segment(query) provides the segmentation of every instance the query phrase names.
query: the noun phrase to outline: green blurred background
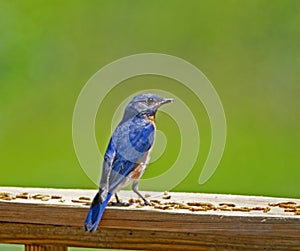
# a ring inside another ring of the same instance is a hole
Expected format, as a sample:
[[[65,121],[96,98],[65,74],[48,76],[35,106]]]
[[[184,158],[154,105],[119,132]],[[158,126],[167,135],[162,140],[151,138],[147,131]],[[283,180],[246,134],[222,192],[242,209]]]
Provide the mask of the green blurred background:
[[[127,80],[114,89],[105,99],[99,111],[96,125],[99,148],[104,151],[110,135],[111,120],[116,108],[127,96],[143,88],[158,88],[172,92],[177,95],[189,105],[200,127],[201,139],[201,148],[196,164],[190,174],[173,191],[245,194],[292,197],[300,197],[299,189],[300,135],[299,129],[300,117],[300,2],[296,0],[260,0],[160,1],[78,1],[34,1],[0,0],[0,145],[1,167],[0,186],[58,187],[71,188],[97,188],[80,167],[73,149],[72,136],[72,115],[75,103],[81,89],[90,77],[103,66],[119,58],[137,53],[154,52],[168,54],[183,58],[198,67],[212,82],[222,101],[226,115],[228,129],[226,149],[218,169],[209,181],[203,185],[198,185],[198,178],[207,155],[210,143],[210,125],[204,108],[194,95],[176,81],[156,76],[143,76]],[[158,113],[158,127],[168,135],[173,135],[163,157],[149,167],[144,177],[153,177],[169,167],[176,159],[180,144],[178,128],[166,114]]]

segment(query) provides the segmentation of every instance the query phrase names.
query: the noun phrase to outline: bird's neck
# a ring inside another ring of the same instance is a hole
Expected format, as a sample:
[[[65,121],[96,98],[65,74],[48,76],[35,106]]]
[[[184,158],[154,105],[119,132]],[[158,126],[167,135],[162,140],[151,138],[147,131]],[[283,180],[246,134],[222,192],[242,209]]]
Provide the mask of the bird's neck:
[[[155,124],[155,114],[149,115],[145,114],[143,115],[145,119],[146,117],[151,124]]]
[[[126,121],[135,117],[146,118],[151,122],[155,123],[155,118],[156,112],[151,111],[147,112],[139,113],[138,112],[133,110],[128,110],[130,111],[125,111],[125,113],[121,122],[122,123]]]

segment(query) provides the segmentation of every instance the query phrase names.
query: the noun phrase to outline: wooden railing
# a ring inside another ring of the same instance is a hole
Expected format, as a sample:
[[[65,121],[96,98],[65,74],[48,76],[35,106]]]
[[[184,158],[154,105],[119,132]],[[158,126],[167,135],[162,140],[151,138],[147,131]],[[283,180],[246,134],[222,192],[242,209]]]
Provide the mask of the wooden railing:
[[[13,244],[25,244],[25,251],[65,251],[69,247],[109,248],[116,249],[159,250],[296,250],[300,250],[300,200],[260,197],[187,193],[168,193],[146,192],[153,206],[142,206],[133,193],[128,191],[121,191],[119,197],[134,204],[127,207],[121,207],[109,206],[105,212],[98,230],[94,233],[83,232],[83,223],[86,216],[91,198],[95,195],[95,190],[74,190],[0,187],[0,243]]]

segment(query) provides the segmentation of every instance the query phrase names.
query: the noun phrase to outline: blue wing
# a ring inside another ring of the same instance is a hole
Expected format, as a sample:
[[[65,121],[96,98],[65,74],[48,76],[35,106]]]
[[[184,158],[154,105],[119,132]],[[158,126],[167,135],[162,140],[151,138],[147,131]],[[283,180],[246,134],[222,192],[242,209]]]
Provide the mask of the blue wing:
[[[114,193],[117,188],[124,183],[124,186],[130,182],[128,179],[128,175],[140,161],[145,155],[153,145],[155,129],[154,125],[148,121],[148,119],[142,116],[139,117],[136,117],[121,124],[117,127],[110,141],[107,151],[109,153],[108,156],[112,156],[112,151],[114,154],[114,158],[113,158],[109,174],[108,179],[106,179],[109,193]],[[105,175],[105,171],[101,176]]]

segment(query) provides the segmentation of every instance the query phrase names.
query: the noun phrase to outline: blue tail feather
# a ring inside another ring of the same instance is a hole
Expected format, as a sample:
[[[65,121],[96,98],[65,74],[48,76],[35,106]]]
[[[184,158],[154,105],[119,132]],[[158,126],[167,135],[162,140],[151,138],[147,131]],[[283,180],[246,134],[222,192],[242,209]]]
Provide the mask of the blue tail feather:
[[[99,198],[99,194],[98,192],[96,196],[94,199],[92,204],[85,221],[84,227],[85,231],[93,232],[96,231],[105,209],[112,195],[113,194],[108,193],[107,198],[101,204]]]

